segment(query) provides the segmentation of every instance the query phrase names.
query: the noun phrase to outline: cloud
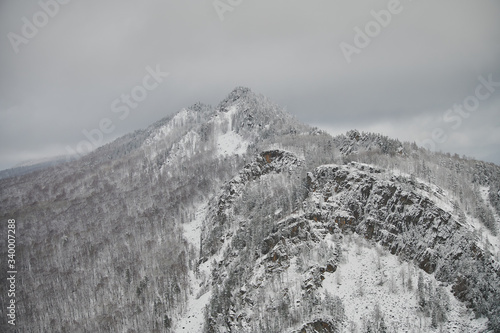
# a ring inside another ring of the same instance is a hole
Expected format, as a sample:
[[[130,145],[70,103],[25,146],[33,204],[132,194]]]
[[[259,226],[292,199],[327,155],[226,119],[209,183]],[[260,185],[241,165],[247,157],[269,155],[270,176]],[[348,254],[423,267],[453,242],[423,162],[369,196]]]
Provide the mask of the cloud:
[[[11,32],[21,35],[24,16],[30,21],[41,8],[38,1],[0,2],[0,169],[10,167],[26,158],[43,154],[64,154],[66,145],[76,145],[83,137],[82,130],[96,128],[100,119],[111,114],[110,103],[142,82],[146,66],[160,66],[171,74],[169,78],[123,121],[117,123],[116,129],[107,140],[148,125],[157,120],[197,101],[217,104],[235,85],[247,86],[281,104],[303,121],[347,130],[352,127],[374,129],[384,134],[418,138],[438,122],[445,110],[468,95],[477,83],[477,76],[491,74],[500,81],[500,4],[484,0],[472,2],[463,0],[417,1],[401,0],[402,10],[348,65],[339,46],[341,42],[353,43],[355,26],[362,28],[374,18],[370,12],[386,9],[389,1],[373,1],[361,4],[330,1],[279,0],[270,2],[262,0],[243,1],[220,20],[211,0],[191,2],[144,0],[74,1],[60,7],[57,14],[26,44],[19,45],[19,53],[15,53],[7,36]],[[498,99],[492,99],[484,111],[451,135],[452,141],[468,143],[443,147],[500,163],[499,137],[490,137],[485,144],[478,135],[486,125],[493,130],[500,109]]]

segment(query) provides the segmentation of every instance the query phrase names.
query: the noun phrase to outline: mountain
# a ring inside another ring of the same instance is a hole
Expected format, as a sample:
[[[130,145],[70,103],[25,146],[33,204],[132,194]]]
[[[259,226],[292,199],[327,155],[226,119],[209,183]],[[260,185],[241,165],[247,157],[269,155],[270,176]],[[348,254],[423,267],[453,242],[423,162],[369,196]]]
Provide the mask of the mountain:
[[[16,251],[17,279],[16,328],[22,332],[399,332],[500,332],[500,241],[500,167],[493,164],[427,150],[377,134],[352,131],[336,137],[301,123],[263,96],[239,86],[215,107],[198,103],[102,147],[76,161],[60,164],[21,176],[0,179],[0,215],[3,220],[16,219]],[[0,286],[2,308],[8,304],[6,284]],[[2,255],[7,256],[7,237],[1,237]],[[2,316],[2,332],[12,328]],[[8,278],[3,270],[0,279]]]
[[[12,177],[21,176],[35,171],[44,169],[53,166],[60,164],[66,161],[66,158],[63,156],[55,156],[57,157],[39,159],[26,161],[19,164],[12,168],[6,169],[0,171],[0,179]]]

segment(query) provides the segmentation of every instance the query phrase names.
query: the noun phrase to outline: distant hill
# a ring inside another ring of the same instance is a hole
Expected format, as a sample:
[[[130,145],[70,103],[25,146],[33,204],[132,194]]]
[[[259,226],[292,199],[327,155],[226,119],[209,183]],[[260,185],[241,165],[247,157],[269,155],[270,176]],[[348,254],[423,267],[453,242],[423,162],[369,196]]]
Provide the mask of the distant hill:
[[[6,169],[0,171],[0,179],[12,177],[20,176],[36,171],[48,168],[66,162],[66,156],[58,156],[56,157],[48,158],[26,161],[19,164],[12,168]]]

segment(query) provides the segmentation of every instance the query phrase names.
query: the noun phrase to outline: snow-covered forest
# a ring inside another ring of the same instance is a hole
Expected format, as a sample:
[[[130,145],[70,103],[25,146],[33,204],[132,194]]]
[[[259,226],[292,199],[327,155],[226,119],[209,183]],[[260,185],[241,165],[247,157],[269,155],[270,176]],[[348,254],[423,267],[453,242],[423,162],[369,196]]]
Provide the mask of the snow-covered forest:
[[[500,166],[461,156],[430,152],[413,143],[401,142],[378,134],[353,131],[335,137],[300,122],[266,98],[240,86],[216,107],[198,103],[143,129],[120,138],[75,161],[53,165],[30,173],[0,180],[0,218],[15,218],[18,224],[17,262],[19,266],[18,323],[19,332],[442,332],[500,332]],[[5,236],[0,241],[2,251],[7,248]],[[6,271],[0,271],[0,279],[6,280]],[[6,300],[2,295],[0,305],[4,310]],[[2,283],[0,295],[7,294]]]

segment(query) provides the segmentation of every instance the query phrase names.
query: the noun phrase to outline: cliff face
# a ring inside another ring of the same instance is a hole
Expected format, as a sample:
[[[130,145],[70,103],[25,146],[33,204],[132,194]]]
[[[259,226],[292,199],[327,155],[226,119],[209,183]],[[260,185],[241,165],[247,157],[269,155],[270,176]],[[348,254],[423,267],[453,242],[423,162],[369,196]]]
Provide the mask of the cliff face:
[[[445,203],[444,190],[402,175],[397,176],[382,169],[359,163],[320,166],[309,172],[302,167],[302,161],[290,153],[276,150],[262,153],[223,188],[205,222],[202,243],[202,261],[214,260],[211,278],[215,292],[210,303],[206,329],[210,332],[230,332],[282,331],[307,332],[312,331],[335,332],[345,326],[347,317],[342,300],[322,283],[332,279],[341,262],[343,241],[346,235],[358,235],[373,247],[381,246],[400,260],[409,262],[434,278],[479,315],[487,315],[491,321],[497,321],[500,301],[500,266],[493,257],[473,236],[470,225],[459,220]],[[261,311],[266,311],[285,318],[280,327],[262,326],[264,321]],[[285,201],[295,200],[294,208],[288,207],[266,208],[266,204],[276,201],[276,193]],[[242,208],[256,191],[261,197],[251,199],[253,207]],[[289,187],[300,193],[292,199],[286,191]]]
[[[498,315],[500,300],[500,266],[490,253],[479,246],[467,225],[460,223],[451,213],[440,208],[429,197],[440,197],[439,188],[435,192],[429,186],[410,179],[392,177],[388,180],[381,180],[385,172],[363,165],[354,164],[350,166],[323,166],[308,174],[308,186],[311,198],[316,202],[324,201],[312,209],[311,213],[317,215],[324,221],[334,220],[341,229],[350,229],[387,247],[391,253],[399,255],[406,260],[414,261],[420,268],[429,274],[434,274],[439,281],[452,284],[453,294],[476,310],[485,311],[493,318]],[[348,215],[338,218],[335,212],[341,210]]]

